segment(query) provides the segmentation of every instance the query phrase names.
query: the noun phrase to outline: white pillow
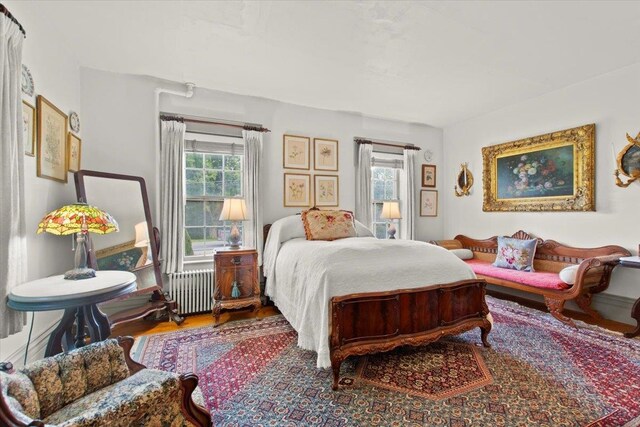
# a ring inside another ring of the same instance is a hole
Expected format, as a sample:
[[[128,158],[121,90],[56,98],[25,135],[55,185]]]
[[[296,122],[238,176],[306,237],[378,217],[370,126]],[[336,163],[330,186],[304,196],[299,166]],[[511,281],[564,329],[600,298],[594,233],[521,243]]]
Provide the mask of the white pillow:
[[[369,229],[363,224],[357,220],[355,220],[355,225],[356,233],[357,237],[374,237],[374,236],[371,230]]]
[[[468,249],[453,249],[449,251],[458,257],[463,260],[467,260],[471,259],[475,256],[474,255],[472,251]]]
[[[575,282],[577,271],[579,267],[579,265],[574,265],[565,268],[559,272],[559,274],[560,280],[567,284],[573,285]]]

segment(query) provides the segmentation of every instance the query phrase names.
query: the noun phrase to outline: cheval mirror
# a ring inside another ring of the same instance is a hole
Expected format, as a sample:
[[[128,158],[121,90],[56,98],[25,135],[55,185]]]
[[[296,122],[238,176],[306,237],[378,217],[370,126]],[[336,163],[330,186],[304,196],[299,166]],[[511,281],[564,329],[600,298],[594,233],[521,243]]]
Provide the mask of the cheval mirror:
[[[162,320],[168,317],[178,324],[182,323],[183,318],[177,314],[177,304],[164,294],[159,255],[159,231],[152,223],[150,207],[145,181],[142,177],[116,174],[89,170],[81,170],[74,174],[78,201],[95,206],[111,214],[119,224],[119,232],[102,235],[89,236],[89,246],[88,261],[90,266],[96,270],[119,270],[130,271],[136,275],[137,291],[101,304],[100,309],[108,314],[111,327],[153,314],[153,320]]]

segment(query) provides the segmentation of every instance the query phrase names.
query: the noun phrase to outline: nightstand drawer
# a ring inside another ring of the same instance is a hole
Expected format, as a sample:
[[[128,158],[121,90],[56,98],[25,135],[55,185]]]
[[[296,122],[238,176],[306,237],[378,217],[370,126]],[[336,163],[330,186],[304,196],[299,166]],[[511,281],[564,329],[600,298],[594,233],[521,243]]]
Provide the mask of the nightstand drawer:
[[[223,254],[225,255],[216,254],[215,259],[216,268],[240,267],[241,266],[253,266],[256,255],[252,254]]]

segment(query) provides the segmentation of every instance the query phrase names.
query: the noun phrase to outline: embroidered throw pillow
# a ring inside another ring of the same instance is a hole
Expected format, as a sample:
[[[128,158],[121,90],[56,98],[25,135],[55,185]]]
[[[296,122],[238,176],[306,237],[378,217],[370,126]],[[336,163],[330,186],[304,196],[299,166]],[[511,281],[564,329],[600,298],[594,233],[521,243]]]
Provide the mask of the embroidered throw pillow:
[[[308,240],[326,240],[328,241],[357,236],[352,212],[340,210],[308,210],[301,213],[304,226],[306,238]]]
[[[513,269],[521,271],[534,272],[533,264],[537,243],[537,239],[523,240],[505,237],[498,237],[498,246],[496,259],[493,265],[497,267],[504,268]]]

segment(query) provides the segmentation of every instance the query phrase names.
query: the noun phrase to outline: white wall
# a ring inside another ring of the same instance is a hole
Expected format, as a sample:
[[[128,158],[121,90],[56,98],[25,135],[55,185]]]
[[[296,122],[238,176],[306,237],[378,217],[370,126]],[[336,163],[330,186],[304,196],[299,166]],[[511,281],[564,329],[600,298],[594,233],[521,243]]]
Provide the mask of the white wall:
[[[445,171],[447,171],[444,188],[453,188],[456,173],[461,162],[470,161],[475,184],[471,197],[455,198],[453,190],[444,192],[445,211],[444,234],[449,238],[462,234],[478,238],[509,234],[522,229],[542,238],[551,239],[574,246],[590,247],[611,244],[621,245],[636,254],[640,240],[638,217],[640,206],[640,182],[625,189],[616,187],[613,176],[614,166],[610,145],[614,143],[618,152],[627,142],[624,134],[629,133],[634,137],[640,130],[640,65],[634,65],[566,88],[444,128]],[[482,147],[590,123],[596,123],[596,212],[554,213],[491,213],[482,211]],[[640,296],[640,270],[616,268],[608,294],[635,298]],[[611,312],[605,313],[608,317],[631,321],[628,312]]]
[[[27,33],[23,51],[23,63],[28,66],[34,79],[36,95],[41,94],[64,112],[75,111],[83,118],[80,106],[79,66],[72,53],[65,49],[65,43],[58,36],[54,25],[38,12],[38,3],[9,1],[4,4],[22,24]],[[69,174],[70,183],[64,184],[46,179],[36,177],[36,158],[25,156],[25,191],[27,219],[28,280],[35,279],[62,273],[72,266],[71,238],[63,238],[47,234],[41,235],[35,234],[40,219],[48,212],[75,200],[75,189],[73,183],[73,176]],[[0,341],[0,360],[15,359],[16,353],[21,351],[27,340],[29,324],[23,331]],[[42,312],[36,314],[33,337],[37,337],[59,319],[61,312]],[[24,99],[35,106],[35,96],[31,98],[25,96]],[[32,356],[37,358],[39,349],[32,348]]]
[[[272,130],[264,138],[264,173],[262,184],[265,224],[301,209],[283,207],[282,135],[286,133],[339,140],[340,208],[355,209],[354,136],[384,139],[414,144],[434,151],[434,163],[439,164],[442,158],[442,131],[428,126],[364,117],[358,114],[309,108],[276,101],[197,88],[192,99],[173,95],[161,94],[160,111],[221,119],[259,123]],[[184,91],[184,86],[148,77],[117,74],[82,68],[81,73],[83,110],[87,123],[85,137],[91,143],[83,145],[83,167],[93,169],[145,176],[153,206],[158,193],[156,184],[154,128],[157,124],[157,118],[154,114],[154,88],[161,87]],[[436,218],[417,218],[417,238],[425,240],[442,238],[442,215]],[[422,151],[416,168],[416,181],[420,182]]]

